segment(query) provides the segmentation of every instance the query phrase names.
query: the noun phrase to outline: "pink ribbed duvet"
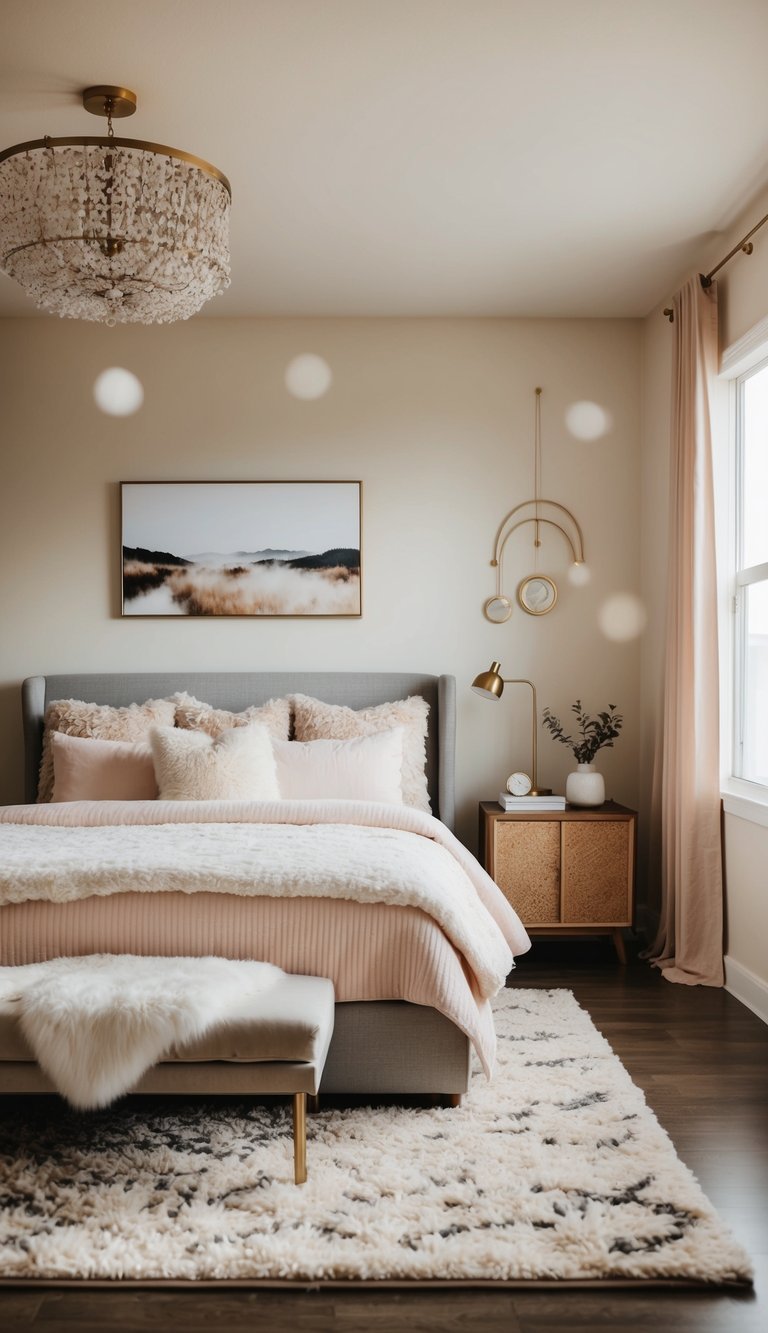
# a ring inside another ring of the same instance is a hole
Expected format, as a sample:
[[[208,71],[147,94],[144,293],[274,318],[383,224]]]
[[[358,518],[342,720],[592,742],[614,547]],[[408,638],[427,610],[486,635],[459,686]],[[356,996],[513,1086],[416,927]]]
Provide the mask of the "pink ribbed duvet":
[[[493,1062],[494,1041],[490,1005],[473,992],[473,979],[439,927],[418,909],[313,899],[249,899],[223,894],[140,894],[128,893],[64,903],[30,902],[0,907],[0,965],[15,965],[98,952],[131,953],[141,955],[214,955],[271,962],[290,973],[328,976],[333,980],[338,1001],[400,999],[437,1008],[469,1036],[487,1069]]]
[[[289,972],[332,977],[339,1001],[399,999],[436,1008],[466,1033],[474,1045],[487,1072],[492,1068],[495,1043],[490,1007],[464,958],[434,919],[418,907],[366,901],[320,897],[262,897],[254,887],[254,897],[224,892],[121,892],[78,897],[76,901],[31,900],[0,905],[0,965],[14,965],[97,952],[130,953],[141,955],[214,955],[270,961]],[[477,894],[477,913],[490,912],[516,954],[528,947],[527,936],[501,894],[471,856],[438,821],[412,810],[391,816],[391,807],[352,806],[328,810],[327,803],[285,803],[279,809],[259,810],[260,819],[311,824],[345,816],[350,823],[381,827],[391,818],[402,828],[450,848]],[[41,807],[8,807],[0,813],[0,824],[86,825],[205,822],[221,821],[223,812],[209,804],[104,802]],[[228,802],[224,823],[252,822],[254,811]]]

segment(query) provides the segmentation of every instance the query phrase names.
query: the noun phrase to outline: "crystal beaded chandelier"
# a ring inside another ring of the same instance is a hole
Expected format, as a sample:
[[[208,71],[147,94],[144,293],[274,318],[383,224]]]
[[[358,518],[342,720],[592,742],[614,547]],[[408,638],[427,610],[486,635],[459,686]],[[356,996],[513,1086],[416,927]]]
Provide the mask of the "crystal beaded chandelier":
[[[49,138],[18,144],[0,153],[0,265],[42,309],[66,317],[107,323],[168,323],[192,316],[212,297],[229,286],[229,222],[231,189],[227,178],[213,166],[185,152],[157,144],[115,136],[111,121],[134,113],[137,97],[127,89],[98,85],[83,92],[84,109],[107,118],[109,132],[103,137]]]

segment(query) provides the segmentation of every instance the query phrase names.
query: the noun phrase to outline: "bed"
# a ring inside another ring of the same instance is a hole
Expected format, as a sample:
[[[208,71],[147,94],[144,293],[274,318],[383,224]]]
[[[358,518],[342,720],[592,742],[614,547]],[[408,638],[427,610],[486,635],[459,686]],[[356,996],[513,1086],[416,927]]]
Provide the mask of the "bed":
[[[479,1046],[475,1023],[488,1024],[491,1007],[479,1000],[476,983],[464,956],[450,948],[452,974],[444,984],[462,997],[434,1005],[425,1002],[419,970],[411,958],[405,979],[397,967],[426,927],[418,908],[396,909],[354,902],[341,905],[301,899],[302,928],[312,940],[324,938],[327,954],[318,974],[331,975],[346,946],[368,954],[379,978],[375,998],[352,998],[366,989],[359,979],[337,988],[336,1024],[323,1082],[324,1091],[341,1094],[430,1093],[455,1097],[468,1089],[471,1045]],[[51,700],[71,698],[118,707],[185,691],[216,707],[236,712],[278,696],[300,694],[358,709],[418,695],[429,704],[426,775],[432,810],[446,830],[453,829],[454,805],[455,682],[452,677],[405,673],[263,673],[191,673],[77,674],[33,677],[24,682],[22,693],[27,803],[35,802],[46,706]],[[217,953],[233,957],[263,957],[291,971],[311,970],[287,954],[270,917],[275,902],[258,898],[245,902],[218,895],[215,920],[206,918],[207,896],[186,894],[144,895],[144,899],[162,896],[150,929],[144,904],[128,893],[70,903],[30,901],[0,905],[0,965],[24,963],[61,955],[102,952]],[[147,1092],[247,1092],[247,1066],[236,1064],[167,1062],[150,1070],[136,1090]],[[0,1016],[0,1090],[8,1092],[44,1091],[50,1087],[14,1028]],[[16,807],[31,822],[41,808]],[[528,947],[522,932],[515,953]],[[167,943],[157,949],[158,932]],[[12,807],[2,813],[13,821]]]

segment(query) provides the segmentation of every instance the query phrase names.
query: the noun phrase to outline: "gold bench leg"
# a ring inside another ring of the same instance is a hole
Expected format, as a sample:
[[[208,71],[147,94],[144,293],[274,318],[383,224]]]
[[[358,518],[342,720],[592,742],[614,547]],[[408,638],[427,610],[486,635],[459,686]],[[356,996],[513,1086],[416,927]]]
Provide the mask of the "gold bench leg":
[[[306,1155],[306,1093],[294,1093],[293,1098],[293,1123],[295,1184],[305,1183],[307,1178]]]

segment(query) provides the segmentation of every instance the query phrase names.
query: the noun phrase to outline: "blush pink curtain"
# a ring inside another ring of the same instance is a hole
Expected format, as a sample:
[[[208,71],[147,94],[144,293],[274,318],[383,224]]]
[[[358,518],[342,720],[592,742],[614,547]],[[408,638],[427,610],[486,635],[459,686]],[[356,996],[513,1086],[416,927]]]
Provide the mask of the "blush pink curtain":
[[[675,359],[673,379],[668,599],[660,784],[661,846],[661,896],[659,928],[649,955],[668,980],[684,984],[723,985],[723,893],[719,768],[719,692],[714,500],[711,427],[712,388],[718,367],[717,304],[716,285],[705,289],[694,275],[674,298]]]

